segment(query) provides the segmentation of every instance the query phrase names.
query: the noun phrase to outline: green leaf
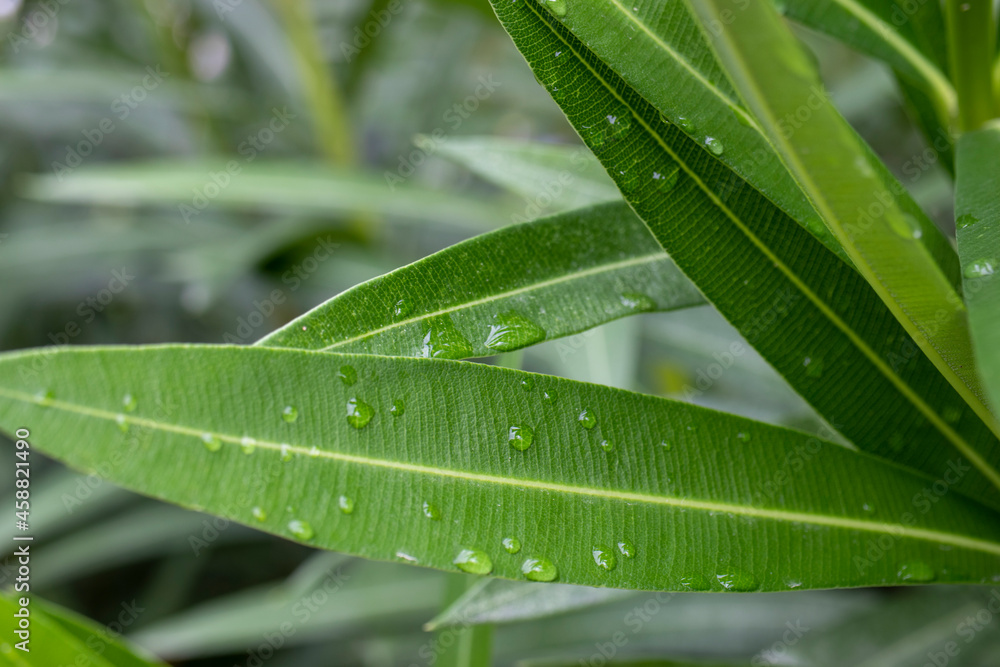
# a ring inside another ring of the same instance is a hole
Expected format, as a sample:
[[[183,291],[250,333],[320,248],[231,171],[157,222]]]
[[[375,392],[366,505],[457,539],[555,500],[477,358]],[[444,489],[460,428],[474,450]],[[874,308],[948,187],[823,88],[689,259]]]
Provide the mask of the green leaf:
[[[995,434],[1000,430],[984,402],[975,373],[964,304],[959,293],[918,239],[922,233],[897,206],[876,172],[864,169],[866,155],[846,122],[826,99],[815,94],[820,79],[802,53],[801,47],[768,2],[737,7],[738,0],[689,0],[706,22],[726,12],[741,11],[740,30],[724,29],[713,44],[740,93],[752,108],[788,166],[863,275],[931,361]],[[954,443],[995,485],[1000,486],[1000,474],[994,469],[995,459],[985,458],[969,444]],[[811,121],[788,133],[784,120],[807,104],[812,113]],[[948,428],[942,417],[931,414],[930,419]]]
[[[780,211],[771,201],[716,159],[730,149],[725,143],[706,147],[704,136],[694,137],[665,119],[657,109],[606,65],[561,22],[599,21],[601,5],[577,4],[560,19],[538,2],[494,2],[494,9],[539,79],[552,91],[572,124],[598,156],[634,208],[675,263],[742,335],[824,418],[860,448],[939,478],[956,457],[975,456],[979,463],[1000,461],[1000,444],[989,428],[917,347],[866,281]],[[991,480],[999,477],[990,462],[960,479],[953,488],[1000,508],[1000,495]],[[677,175],[676,185],[665,192],[656,175]]]
[[[502,229],[470,239],[342,293],[259,341],[261,345],[400,356],[455,358],[487,356],[583,331],[608,321],[639,312],[690,307],[704,303],[700,294],[671,262],[643,224],[624,203],[613,203]]]
[[[487,180],[523,197],[528,204],[527,213],[550,208],[554,211],[572,209],[613,200],[620,200],[620,194],[600,163],[586,147],[515,141],[488,137],[455,137],[434,146],[439,155],[457,162]]]
[[[26,596],[30,601],[26,608],[20,605],[21,594],[0,592],[0,614],[3,618],[3,639],[0,645],[0,664],[28,667],[83,664],[95,667],[147,667],[164,664],[139,657],[119,636],[121,632],[100,626],[92,621],[73,612],[44,601],[36,595]],[[22,651],[12,645],[22,640],[15,634],[19,618],[13,615],[23,608],[28,610],[30,640],[27,644],[28,651]],[[136,619],[130,616],[123,616],[131,621]]]
[[[108,481],[186,507],[193,507],[309,545],[357,555],[519,580],[547,580],[615,588],[738,591],[941,582],[982,582],[999,573],[1000,516],[958,494],[946,494],[934,504],[914,501],[935,482],[877,459],[796,432],[665,399],[480,364],[253,347],[174,345],[126,348],[65,348],[0,355],[0,428],[9,434],[28,424],[31,447],[83,471],[101,467]],[[523,548],[512,555],[501,544],[506,537],[517,537]],[[892,545],[876,557],[869,550],[879,539]],[[954,461],[948,481],[968,471]],[[131,413],[122,407],[126,393],[135,398]]]
[[[963,289],[969,313],[970,327],[978,364],[978,371],[995,411],[1000,409],[1000,280],[995,275],[1000,269],[1000,198],[997,187],[997,155],[1000,148],[1000,124],[994,124],[986,128],[963,135],[959,141],[958,150],[956,193],[956,231],[959,253],[964,269]]]
[[[496,579],[486,579],[479,582],[425,625],[425,629],[430,630],[448,626],[475,625],[487,623],[508,623],[540,618],[596,606],[636,595],[633,591],[572,585],[519,582]]]
[[[214,207],[265,209],[287,215],[289,211],[334,215],[369,213],[394,216],[411,221],[431,221],[477,232],[497,227],[503,222],[494,205],[452,194],[445,196],[439,191],[411,184],[391,182],[388,197],[386,176],[366,172],[332,169],[322,164],[220,161],[139,163],[122,166],[87,166],[65,176],[37,175],[23,177],[20,186],[22,196],[49,202],[103,204],[116,206],[157,204],[175,207],[178,218],[194,224],[204,210]]]
[[[436,655],[432,663],[436,667],[481,667],[492,664],[493,626],[488,623],[456,628],[447,627],[439,630],[436,634],[435,643]],[[460,598],[469,590],[480,583],[471,575],[453,575],[446,580],[444,602],[446,607]]]

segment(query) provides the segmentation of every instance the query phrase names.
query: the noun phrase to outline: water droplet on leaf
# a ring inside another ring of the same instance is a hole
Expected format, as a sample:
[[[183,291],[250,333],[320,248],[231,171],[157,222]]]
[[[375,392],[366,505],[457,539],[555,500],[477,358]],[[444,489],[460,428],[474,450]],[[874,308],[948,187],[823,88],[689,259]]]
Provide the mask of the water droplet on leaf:
[[[588,409],[584,409],[578,415],[577,419],[581,426],[588,430],[592,429],[596,426],[597,422],[596,416]]]
[[[488,554],[482,551],[474,549],[462,549],[452,562],[461,570],[471,574],[484,575],[488,574],[492,571],[493,567],[492,561]]]
[[[252,438],[248,436],[244,436],[241,440],[240,446],[243,453],[249,455],[253,453],[256,445],[256,441]]]
[[[355,508],[355,502],[353,498],[345,495],[340,495],[338,498],[338,509],[344,514],[349,515],[353,513]]]
[[[545,558],[537,557],[527,558],[522,564],[521,570],[527,579],[533,581],[547,582],[552,581],[557,578],[558,572],[556,567],[552,562]]]
[[[600,447],[606,452],[612,452],[614,449],[614,444],[608,440],[601,440]]]
[[[617,564],[617,557],[613,551],[604,547],[598,547],[600,546],[592,548],[592,554],[594,561],[598,568],[608,571],[614,570]]]
[[[281,415],[283,420],[287,423],[292,423],[296,421],[298,417],[298,410],[296,407],[289,405],[284,408]]]
[[[508,442],[514,448],[520,451],[526,450],[532,445],[534,433],[532,428],[525,426],[511,425],[509,429],[508,434]]]
[[[532,345],[545,339],[546,333],[540,326],[512,310],[496,316],[483,343],[485,347],[500,351],[509,351]]]
[[[222,446],[222,444],[218,437],[208,432],[201,434],[201,439],[205,447],[211,452],[216,452],[220,450]]]
[[[760,586],[756,579],[750,575],[740,572],[731,572],[729,573],[715,575],[719,583],[726,591],[741,592],[749,592],[757,590]]]
[[[403,415],[405,411],[405,405],[404,401],[400,399],[395,399],[390,409],[390,414],[394,417],[398,417]]]
[[[518,553],[521,549],[521,543],[519,539],[515,537],[507,537],[502,539],[502,544],[504,548],[508,553],[513,554]]]
[[[626,307],[635,312],[648,312],[657,309],[656,303],[648,296],[644,294],[636,292],[626,292],[619,297],[619,301]]]
[[[405,299],[400,299],[394,304],[393,313],[395,317],[407,317],[412,311],[412,305]]]
[[[896,575],[903,581],[922,582],[927,582],[932,581],[936,578],[936,574],[932,567],[925,563],[920,561],[907,563],[902,565]]]
[[[343,365],[339,370],[337,375],[346,386],[351,386],[355,384],[357,380],[357,372],[351,365]]]
[[[460,359],[472,356],[473,352],[472,344],[459,332],[448,315],[442,315],[424,323],[424,333],[415,356],[427,358]]]
[[[810,357],[805,357],[803,361],[803,366],[805,367],[807,376],[813,378],[821,378],[824,368],[822,359],[814,359]]]
[[[995,271],[996,260],[988,259],[980,259],[966,265],[963,272],[965,277],[970,279],[991,276]]]
[[[720,156],[724,151],[724,147],[721,141],[711,136],[707,136],[704,141],[705,146],[713,155]]]
[[[313,529],[310,524],[302,520],[294,519],[288,523],[288,529],[294,537],[300,540],[307,541],[313,539],[315,534]]]
[[[617,546],[620,553],[625,557],[631,559],[636,555],[636,549],[634,545],[631,541],[627,540],[623,540],[618,542]]]
[[[679,166],[673,165],[672,167],[659,172],[653,172],[652,177],[657,190],[663,193],[672,191],[676,185],[679,179]]]
[[[553,14],[558,17],[562,17],[566,15],[567,9],[567,4],[566,0],[540,0],[538,1]]]
[[[347,420],[349,425],[356,429],[362,429],[368,424],[374,415],[374,411],[372,407],[363,401],[357,398],[350,398],[346,403]]]
[[[251,509],[251,513],[254,519],[260,522],[266,521],[268,516],[265,510],[258,506],[256,506]]]
[[[438,508],[434,505],[429,502],[424,501],[422,506],[422,510],[425,517],[429,519],[437,521],[441,519],[441,514]]]
[[[126,393],[123,397],[122,403],[125,412],[130,413],[134,412],[137,406],[137,401],[130,393]]]

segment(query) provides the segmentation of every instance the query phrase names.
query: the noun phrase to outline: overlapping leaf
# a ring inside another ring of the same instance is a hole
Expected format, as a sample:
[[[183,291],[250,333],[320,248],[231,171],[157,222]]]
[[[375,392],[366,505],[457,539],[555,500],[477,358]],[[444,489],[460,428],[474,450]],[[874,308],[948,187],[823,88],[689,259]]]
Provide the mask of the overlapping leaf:
[[[819,413],[859,447],[940,478],[954,461],[975,454],[985,465],[957,479],[954,488],[996,506],[1000,499],[992,480],[1000,453],[1000,444],[982,420],[919,349],[864,280],[719,159],[731,149],[704,125],[693,136],[664,116],[569,30],[602,20],[604,4],[578,4],[561,18],[540,2],[497,3],[493,7],[540,80],[549,88],[576,129],[599,157],[626,197],[682,271]]]

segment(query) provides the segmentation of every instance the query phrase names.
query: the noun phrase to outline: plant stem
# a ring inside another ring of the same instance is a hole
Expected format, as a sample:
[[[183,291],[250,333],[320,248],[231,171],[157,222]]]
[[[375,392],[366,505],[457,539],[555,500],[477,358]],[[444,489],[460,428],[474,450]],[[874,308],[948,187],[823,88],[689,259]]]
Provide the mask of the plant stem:
[[[992,81],[992,68],[995,34],[992,0],[947,0],[947,14],[949,53],[952,79],[958,93],[960,130],[965,131],[976,130],[997,114]]]

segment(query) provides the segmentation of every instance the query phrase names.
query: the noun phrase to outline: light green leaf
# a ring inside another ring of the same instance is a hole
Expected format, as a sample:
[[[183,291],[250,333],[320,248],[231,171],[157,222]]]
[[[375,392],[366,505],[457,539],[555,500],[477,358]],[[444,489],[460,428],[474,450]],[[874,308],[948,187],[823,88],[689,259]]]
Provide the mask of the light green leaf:
[[[494,623],[509,623],[551,616],[619,600],[636,594],[632,591],[561,584],[551,584],[509,581],[500,579],[484,579],[425,625],[425,629],[432,630],[442,627]]]
[[[457,137],[435,145],[435,151],[442,156],[459,163],[483,178],[524,198],[529,206],[524,217],[533,218],[535,210],[568,210],[608,201],[620,200],[620,194],[600,163],[586,147],[525,142],[488,137]]]
[[[488,624],[480,624],[472,626],[464,626],[457,628],[446,627],[439,630],[436,634],[435,648],[438,652],[431,663],[436,667],[481,667],[492,664],[493,625]],[[478,586],[479,582],[473,575],[452,575],[446,579],[443,605],[448,607],[471,589]]]
[[[539,2],[495,2],[493,7],[538,77],[554,94],[572,124],[598,156],[629,202],[680,269],[781,375],[830,423],[860,448],[940,478],[951,460],[974,456],[981,467],[961,477],[953,488],[1000,508],[1000,495],[991,480],[999,477],[993,467],[1000,458],[1000,443],[982,420],[917,347],[865,280],[792,221],[762,194],[716,159],[728,151],[727,144],[706,145],[705,135],[693,136],[663,118],[658,110],[605,64],[561,23],[565,19],[596,21],[603,12],[579,3],[561,19]]]
[[[344,292],[262,339],[261,345],[400,356],[425,356],[451,359],[493,355],[586,330],[599,324],[638,312],[684,308],[705,303],[699,292],[675,267],[640,220],[621,202],[572,212],[478,236]]]
[[[271,210],[287,215],[289,211],[333,215],[375,213],[412,221],[430,221],[476,232],[488,230],[504,223],[495,205],[406,183],[387,183],[385,176],[359,171],[335,170],[323,164],[245,162],[244,158],[226,161],[174,162],[154,162],[117,166],[87,166],[65,176],[39,175],[23,177],[20,186],[21,195],[48,202],[102,204],[115,206],[162,205],[175,207],[179,219],[195,224],[202,212],[215,206]]]
[[[1000,572],[1000,516],[958,494],[947,494],[923,511],[913,499],[934,481],[801,433],[655,397],[480,364],[251,347],[173,345],[129,348],[65,348],[0,355],[0,428],[10,434],[27,423],[32,447],[85,472],[103,464],[108,481],[187,507],[193,507],[309,545],[363,556],[498,577],[637,589],[741,591],[938,582],[983,582]],[[523,548],[512,555],[501,544],[506,537],[517,537]],[[868,546],[881,538],[893,545],[874,558]],[[136,398],[131,413],[122,407],[126,393]],[[132,429],[146,434],[140,442],[128,436]],[[950,479],[965,471],[955,462]]]
[[[1000,268],[1000,190],[998,186],[997,156],[1000,149],[1000,124],[994,124],[986,128],[963,135],[958,144],[956,195],[956,231],[959,253],[964,269],[963,291],[969,312],[970,327],[978,364],[978,371],[995,411],[1000,409],[1000,279],[996,275]]]
[[[0,592],[0,615],[2,615],[3,639],[0,643],[0,663],[17,667],[31,667],[86,664],[95,667],[150,667],[164,664],[140,657],[120,638],[120,633],[101,626],[69,610],[44,601],[36,595],[27,596],[30,600],[28,607],[22,607],[19,602],[23,594]],[[23,640],[15,634],[19,618],[14,615],[22,609],[28,609],[30,640],[27,644],[28,652],[15,648],[14,644]]]

